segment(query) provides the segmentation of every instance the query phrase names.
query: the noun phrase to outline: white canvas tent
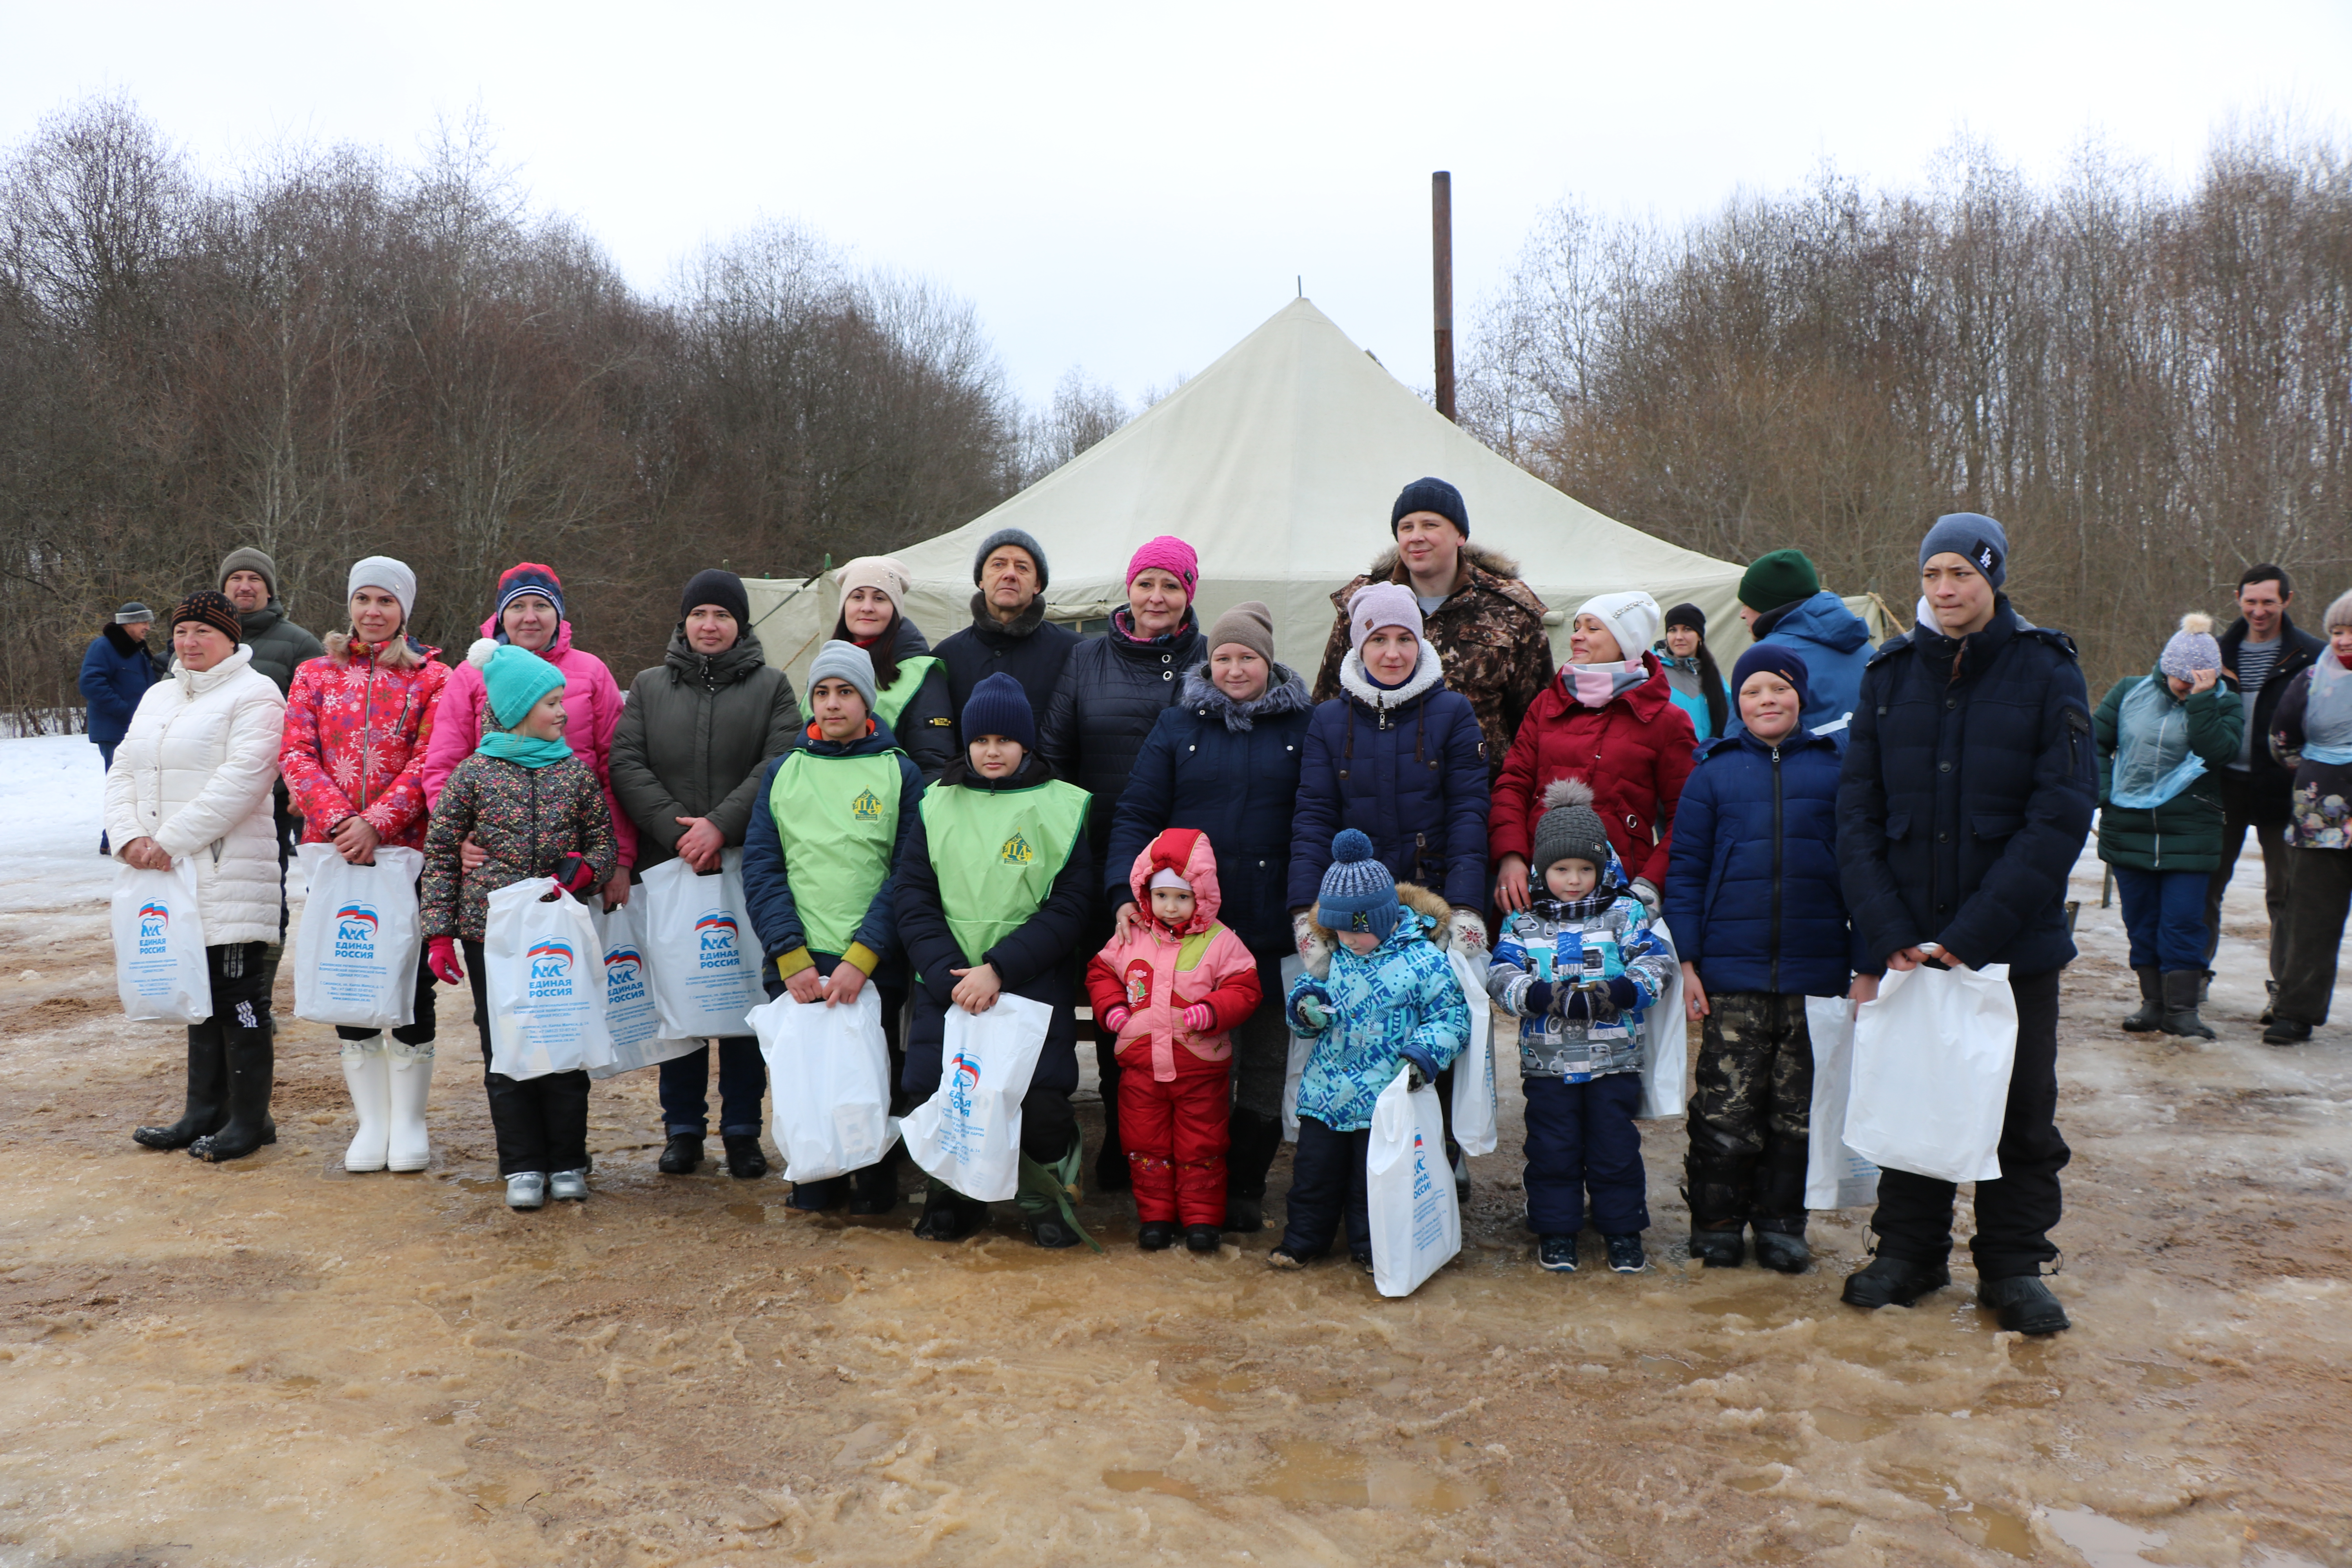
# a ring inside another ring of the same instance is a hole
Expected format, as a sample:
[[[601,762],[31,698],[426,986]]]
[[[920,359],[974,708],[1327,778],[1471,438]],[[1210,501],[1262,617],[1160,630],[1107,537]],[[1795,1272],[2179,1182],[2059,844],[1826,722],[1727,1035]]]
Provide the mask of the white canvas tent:
[[[1067,623],[1099,622],[1124,599],[1124,567],[1135,546],[1156,534],[1178,534],[1196,548],[1202,574],[1197,601],[1203,624],[1238,601],[1264,600],[1275,612],[1278,656],[1311,679],[1335,616],[1328,596],[1387,547],[1390,509],[1402,486],[1424,474],[1445,478],[1464,493],[1474,542],[1517,560],[1524,578],[1546,604],[1556,656],[1566,658],[1566,622],[1578,605],[1597,593],[1644,588],[1664,606],[1690,600],[1707,614],[1711,645],[1725,666],[1748,641],[1735,612],[1741,567],[1666,543],[1594,511],[1492,452],[1402,384],[1307,300],[1293,301],[1202,373],[1115,434],[977,520],[898,552],[913,577],[907,615],[935,641],[969,624],[974,552],[995,529],[1018,526],[1035,537],[1049,557],[1048,615]],[[797,685],[838,609],[830,579],[748,581],[754,622],[772,661],[790,668]]]

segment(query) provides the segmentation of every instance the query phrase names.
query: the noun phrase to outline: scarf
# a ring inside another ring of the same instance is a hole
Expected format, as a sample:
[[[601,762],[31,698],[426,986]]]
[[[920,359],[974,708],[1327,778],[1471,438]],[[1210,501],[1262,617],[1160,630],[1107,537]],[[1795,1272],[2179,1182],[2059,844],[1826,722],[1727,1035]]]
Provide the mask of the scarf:
[[[478,749],[481,753],[530,769],[544,768],[572,755],[572,748],[564,739],[542,740],[531,738],[509,731],[488,731],[481,737]]]
[[[1639,659],[1628,662],[1569,665],[1561,668],[1559,674],[1564,693],[1582,706],[1598,710],[1650,677],[1645,665]]]
[[[2312,668],[2303,721],[2304,738],[2300,754],[2306,759],[2333,765],[2352,764],[2352,669],[2347,669],[2331,648],[2323,652]]]

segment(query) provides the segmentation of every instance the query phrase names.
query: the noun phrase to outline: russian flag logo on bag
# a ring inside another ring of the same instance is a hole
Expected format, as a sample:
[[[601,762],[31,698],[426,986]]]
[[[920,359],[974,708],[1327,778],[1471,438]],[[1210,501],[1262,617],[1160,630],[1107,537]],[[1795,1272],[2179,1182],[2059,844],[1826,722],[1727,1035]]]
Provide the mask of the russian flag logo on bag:
[[[371,907],[359,903],[349,903],[338,910],[335,916],[334,957],[372,963],[375,954],[375,941],[379,926],[379,917]]]
[[[139,952],[142,955],[160,955],[166,951],[170,910],[167,904],[150,899],[142,903],[137,913],[138,941]]]
[[[567,994],[572,988],[572,972],[577,956],[571,945],[559,940],[547,939],[530,944],[526,954],[531,996]]]
[[[700,967],[706,969],[734,967],[738,962],[737,949],[739,927],[731,913],[719,910],[706,912],[696,920],[695,928]]]

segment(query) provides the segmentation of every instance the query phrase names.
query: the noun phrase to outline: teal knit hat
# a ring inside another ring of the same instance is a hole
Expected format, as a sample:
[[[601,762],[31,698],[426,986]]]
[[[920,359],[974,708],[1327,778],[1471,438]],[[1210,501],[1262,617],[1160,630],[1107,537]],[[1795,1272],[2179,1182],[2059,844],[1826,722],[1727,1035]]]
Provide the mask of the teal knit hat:
[[[467,661],[480,670],[491,718],[498,729],[511,731],[528,715],[533,706],[550,691],[562,689],[566,684],[564,673],[541,656],[518,647],[484,637],[477,640],[468,649]]]

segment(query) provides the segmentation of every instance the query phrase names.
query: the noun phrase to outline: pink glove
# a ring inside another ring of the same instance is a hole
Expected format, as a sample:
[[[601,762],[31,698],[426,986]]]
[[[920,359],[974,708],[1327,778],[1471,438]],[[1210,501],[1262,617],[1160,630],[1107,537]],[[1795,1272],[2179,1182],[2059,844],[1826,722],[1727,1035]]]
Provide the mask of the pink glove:
[[[1185,1006],[1181,1016],[1184,1023],[1189,1029],[1197,1034],[1211,1032],[1215,1020],[1213,1011],[1207,1003],[1195,1003]]]
[[[1100,1023],[1115,1036],[1123,1030],[1132,1016],[1130,1008],[1123,1005],[1115,1005],[1103,1016]]]
[[[438,981],[454,986],[463,984],[467,977],[460,963],[455,939],[447,935],[436,935],[428,940],[428,967]]]

